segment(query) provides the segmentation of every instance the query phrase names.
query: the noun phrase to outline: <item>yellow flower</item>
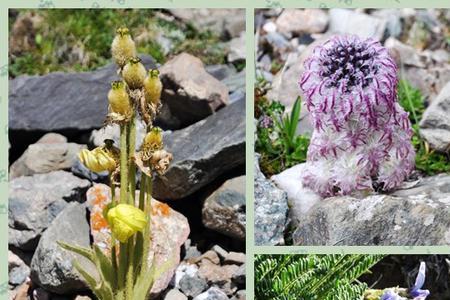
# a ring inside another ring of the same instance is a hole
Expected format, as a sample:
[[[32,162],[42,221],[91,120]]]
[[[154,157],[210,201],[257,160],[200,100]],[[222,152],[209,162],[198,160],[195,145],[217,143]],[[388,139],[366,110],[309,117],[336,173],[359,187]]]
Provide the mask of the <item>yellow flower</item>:
[[[84,149],[80,152],[78,156],[80,161],[89,169],[94,172],[100,172],[107,171],[111,172],[115,170],[116,166],[116,162],[113,155],[103,147],[97,147],[91,151]]]
[[[107,220],[110,226],[112,232],[115,238],[124,243],[134,234],[139,231],[142,232],[147,224],[148,221],[144,212],[138,208],[132,205],[126,204],[120,204],[110,209],[107,213]]]
[[[129,60],[131,58],[136,56],[136,48],[135,44],[130,35],[128,28],[118,28],[116,32],[116,36],[113,40],[111,47],[112,55],[116,63],[122,68]]]
[[[162,148],[163,144],[162,132],[161,128],[157,127],[153,127],[146,135],[144,139],[143,146],[144,150],[147,151],[157,150]]]
[[[144,87],[145,97],[146,101],[155,105],[159,105],[161,96],[162,88],[162,84],[159,77],[159,71],[156,69],[151,69],[148,74],[144,81]]]
[[[113,112],[125,116],[130,115],[132,110],[131,103],[127,92],[125,86],[124,82],[120,81],[115,81],[111,83],[111,88],[108,94],[108,98],[112,113]]]
[[[122,73],[122,75],[125,81],[130,88],[131,89],[138,89],[142,87],[146,75],[146,71],[145,68],[138,57],[132,57],[127,63],[124,67]]]

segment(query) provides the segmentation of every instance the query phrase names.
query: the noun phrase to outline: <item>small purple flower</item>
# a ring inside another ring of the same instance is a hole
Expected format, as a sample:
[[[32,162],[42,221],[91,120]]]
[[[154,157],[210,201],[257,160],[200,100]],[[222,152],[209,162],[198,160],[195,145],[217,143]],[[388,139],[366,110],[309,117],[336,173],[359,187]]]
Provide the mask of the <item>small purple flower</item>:
[[[425,280],[425,276],[426,266],[425,262],[421,262],[418,274],[414,285],[409,291],[410,296],[415,298],[413,299],[416,300],[424,300],[430,294],[429,290],[422,290],[421,288],[423,287]]]
[[[415,153],[411,142],[412,132],[408,115],[397,102],[397,67],[385,48],[378,42],[372,39],[361,39],[355,36],[335,36],[315,49],[311,57],[305,61],[305,70],[299,83],[314,126],[314,130],[308,151],[307,166],[302,177],[303,183],[323,196],[342,195],[348,194],[356,190],[371,190],[374,185],[380,186],[385,190],[390,190],[401,184],[414,168]],[[331,169],[324,170],[324,165]]]
[[[400,300],[403,298],[396,293],[392,290],[388,290],[381,296],[380,300]]]
[[[269,128],[273,127],[273,119],[266,115],[264,115],[260,118],[259,125],[262,128]]]

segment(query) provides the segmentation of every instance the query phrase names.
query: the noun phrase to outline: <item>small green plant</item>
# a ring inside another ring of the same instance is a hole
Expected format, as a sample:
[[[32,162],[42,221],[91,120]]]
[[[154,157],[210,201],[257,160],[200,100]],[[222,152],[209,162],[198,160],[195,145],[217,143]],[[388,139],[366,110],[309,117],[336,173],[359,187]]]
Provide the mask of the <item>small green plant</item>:
[[[367,284],[359,282],[358,278],[369,271],[369,269],[383,258],[383,255],[271,255],[257,255],[255,259],[255,299],[259,300],[266,299],[274,299],[317,300],[348,300],[361,299],[364,293],[367,288]]]
[[[279,173],[285,169],[305,161],[310,139],[305,135],[297,135],[296,133],[299,121],[301,110],[301,98],[297,98],[289,115],[285,115],[285,108],[279,101],[270,101],[264,96],[258,97],[255,104],[257,113],[259,115],[257,127],[257,139],[255,148],[256,152],[261,155],[260,164],[262,172],[268,176]]]
[[[415,161],[417,169],[428,175],[431,175],[443,172],[450,172],[450,160],[448,154],[436,152],[430,148],[427,142],[419,135],[419,123],[422,117],[422,115],[425,109],[423,98],[420,90],[413,88],[406,80],[400,80],[398,88],[398,97],[400,105],[408,112],[414,134],[412,138],[412,142],[416,151],[416,156]]]
[[[120,125],[120,148],[115,147],[113,140],[105,140],[105,144],[92,150],[83,149],[79,155],[80,161],[93,172],[110,172],[111,202],[104,208],[103,215],[108,225],[104,230],[110,233],[110,254],[94,243],[91,249],[59,242],[60,247],[86,257],[97,269],[98,277],[86,271],[78,262],[74,260],[74,266],[85,280],[90,288],[99,300],[147,300],[154,283],[167,267],[171,260],[157,268],[151,253],[152,179],[155,173],[164,175],[172,159],[172,155],[163,149],[162,130],[152,124],[161,107],[160,99],[162,88],[158,70],[154,69],[147,71],[137,56],[136,46],[127,28],[119,28],[111,46],[112,56],[116,62],[121,80],[112,82],[110,91],[107,96],[109,104],[107,123]],[[147,132],[140,149],[136,149],[136,120],[139,116],[146,124]],[[139,168],[142,173],[138,199],[136,195],[136,172]],[[117,186],[121,192],[116,196]]]

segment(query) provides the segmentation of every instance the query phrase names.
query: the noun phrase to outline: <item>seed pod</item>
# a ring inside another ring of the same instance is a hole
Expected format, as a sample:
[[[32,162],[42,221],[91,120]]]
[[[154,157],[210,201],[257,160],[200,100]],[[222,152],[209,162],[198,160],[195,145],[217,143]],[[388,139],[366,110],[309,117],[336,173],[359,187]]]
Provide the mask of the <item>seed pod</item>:
[[[116,31],[116,35],[113,41],[111,46],[112,56],[119,67],[122,68],[131,58],[136,56],[136,47],[134,42],[129,32],[128,28],[118,28]]]
[[[161,93],[162,89],[162,84],[159,77],[159,71],[156,69],[150,69],[147,76],[144,81],[144,86],[145,98],[147,102],[152,104],[156,106],[158,106],[160,102]]]
[[[125,243],[131,236],[139,231],[142,232],[147,224],[148,221],[144,212],[138,208],[132,205],[126,204],[118,204],[118,205],[108,210],[107,215],[107,220],[111,228],[111,230],[115,238],[117,238],[120,242]]]
[[[165,150],[159,150],[155,151],[150,159],[150,164],[155,171],[160,175],[164,175],[168,168],[170,163],[173,159],[173,155]]]
[[[112,112],[125,116],[131,115],[132,108],[129,96],[126,90],[125,83],[122,81],[115,81],[111,83],[111,88],[108,94],[108,98],[110,107]]]
[[[163,145],[162,135],[162,131],[161,128],[157,127],[153,127],[147,134],[144,139],[143,146],[144,151],[152,151],[161,149]]]
[[[146,75],[146,71],[145,68],[138,57],[132,57],[124,67],[122,73],[122,75],[124,79],[127,84],[132,90],[141,88],[143,85],[144,80]]]

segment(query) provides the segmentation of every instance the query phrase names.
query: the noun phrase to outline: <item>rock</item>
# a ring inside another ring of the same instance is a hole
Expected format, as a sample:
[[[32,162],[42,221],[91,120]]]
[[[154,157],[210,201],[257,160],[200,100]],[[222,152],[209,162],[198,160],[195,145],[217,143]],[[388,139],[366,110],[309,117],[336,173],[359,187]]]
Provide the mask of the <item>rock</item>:
[[[233,92],[228,96],[230,97],[229,100],[230,100],[229,103],[231,104],[240,101],[245,101],[245,97],[246,97],[245,91],[241,90],[236,90],[238,91]]]
[[[277,32],[271,32],[264,36],[264,38],[267,42],[272,48],[275,52],[282,53],[291,49],[289,41],[281,34]]]
[[[230,299],[235,300],[245,300],[246,298],[246,291],[244,290],[239,290],[239,292],[238,290],[233,298]]]
[[[267,22],[262,26],[263,30],[267,33],[276,32],[277,30],[277,26],[273,21],[269,21]]]
[[[44,135],[35,143],[48,144],[52,144],[67,143],[68,141],[66,137],[60,134],[56,133],[48,133]]]
[[[245,197],[245,176],[240,176],[227,181],[218,189],[206,199],[202,211],[202,220],[205,227],[219,232],[233,238],[237,238],[241,240],[245,240],[245,231],[246,219],[245,210],[246,206]]]
[[[9,250],[8,251],[8,264],[9,284],[16,286],[16,285],[20,285],[26,281],[30,274],[30,268],[15,254]]]
[[[108,183],[109,181],[109,172],[107,171],[97,173],[90,170],[82,163],[77,159],[70,169],[71,173],[81,178],[90,180],[91,181],[99,183]]]
[[[220,259],[218,255],[215,251],[211,250],[209,250],[203,254],[199,257],[194,260],[193,262],[196,263],[200,263],[204,261],[207,261],[216,265],[219,265],[220,263]]]
[[[107,96],[111,82],[118,79],[116,64],[110,64],[91,72],[71,73],[55,72],[41,76],[20,76],[9,81],[9,130],[33,130],[52,131],[75,130],[89,130],[102,127],[107,113],[108,105]],[[149,56],[140,55],[146,68],[155,68],[154,60]]]
[[[430,144],[431,148],[444,152],[450,150],[450,116],[448,112],[450,111],[450,80],[442,90],[438,96],[425,111],[420,122],[420,135]]]
[[[176,56],[164,64],[160,69],[160,77],[163,84],[162,103],[167,106],[173,118],[177,120],[179,126],[170,129],[181,128],[201,120],[210,115],[223,106],[228,104],[228,90],[225,85],[206,72],[203,63],[197,58],[187,53],[183,53]]]
[[[258,158],[255,158],[255,179],[254,186],[255,210],[254,214],[255,224],[254,230],[255,238],[255,244],[259,246],[263,245],[267,246],[274,245],[280,245],[284,244],[284,232],[287,221],[288,207],[288,201],[286,193],[276,187],[273,183],[266,179],[259,169],[258,162]]]
[[[185,251],[184,260],[194,259],[202,255],[200,251],[197,248],[197,246],[191,246],[191,240],[189,239],[188,238],[184,244]]]
[[[105,139],[110,139],[115,141],[115,145],[119,148],[120,134],[120,126],[117,124],[111,124],[113,125],[108,125],[101,128],[97,130],[93,130],[90,135],[89,142],[92,146],[96,147],[104,145]],[[141,120],[136,120],[136,149],[139,149],[144,138],[146,134],[146,127],[145,123]]]
[[[287,193],[289,205],[289,216],[294,226],[298,223],[298,220],[302,218],[310,209],[314,205],[322,200],[321,196],[310,189],[306,187],[304,187],[301,181],[300,177],[306,164],[299,164],[286,170],[279,174],[275,175],[271,178],[277,186]]]
[[[410,183],[390,195],[371,195],[361,199],[349,196],[328,198],[316,204],[299,222],[298,226],[293,235],[294,245],[329,245],[364,246],[368,245],[387,246],[399,246],[404,245],[415,246],[446,245],[450,244],[450,192],[449,188],[450,176],[442,174],[421,179],[415,185]]]
[[[203,278],[207,280],[208,284],[211,284],[221,286],[231,282],[232,277],[240,267],[236,265],[227,265],[221,266],[213,263],[207,260],[203,260],[198,271],[198,275]]]
[[[196,275],[192,276],[186,275],[180,280],[179,284],[180,288],[184,295],[188,296],[189,297],[194,297],[202,293],[208,286],[205,279],[202,278]]]
[[[200,9],[170,9],[171,14],[185,22],[193,24],[198,30],[203,31],[207,29],[212,31],[219,35],[229,35],[233,37],[238,36],[245,28],[245,9],[214,9],[202,8]]]
[[[45,290],[46,289],[41,288],[37,288],[33,290],[33,300],[50,300],[51,298],[51,297],[50,293]],[[53,300],[55,298],[51,299]]]
[[[152,200],[152,214],[151,218],[152,222],[152,245],[151,251],[147,254],[148,260],[154,259],[157,269],[163,266],[168,269],[156,281],[152,288],[151,293],[154,297],[167,288],[180,261],[180,250],[189,235],[190,229],[186,218],[181,214],[172,209],[167,205],[154,199]],[[91,233],[93,237],[93,242],[107,253],[110,251],[110,230],[106,221],[103,217],[103,210],[106,205],[111,202],[110,190],[108,186],[103,184],[96,184],[86,192],[87,204],[90,210]],[[168,265],[166,261],[171,261]]]
[[[60,241],[84,247],[90,247],[89,225],[86,218],[86,205],[72,202],[68,204],[64,210],[59,214],[42,236],[32,260],[31,267],[31,275],[32,281],[38,284],[48,291],[58,294],[64,294],[82,291],[87,289],[85,282],[74,268],[72,263],[75,258],[85,270],[94,277],[96,276],[96,270],[93,264],[83,257],[63,249],[55,242]]]
[[[222,64],[220,65],[209,65],[205,67],[205,70],[211,75],[218,80],[221,81],[235,74],[236,74],[236,70],[234,66],[232,64],[228,65]]]
[[[82,296],[78,295],[74,300],[92,300],[90,297],[86,296]]]
[[[245,264],[242,264],[236,271],[232,276],[232,281],[238,285],[245,285],[246,277],[246,268]]]
[[[194,298],[192,299],[195,300],[227,300],[229,299],[227,295],[222,291],[218,288],[213,286],[213,287],[210,288],[205,292],[201,294]]]
[[[63,210],[67,203],[72,201],[83,202],[85,198],[85,193],[90,185],[89,181],[81,179],[65,171],[57,171],[49,173],[16,178],[10,181],[9,186],[9,214],[8,218],[9,230],[9,235],[8,240],[10,245],[25,250],[34,250],[42,233],[50,224],[57,215]]]
[[[382,19],[352,10],[337,8],[329,9],[329,16],[330,18],[328,32],[333,33],[356,35],[362,38],[373,38],[377,40],[382,40],[386,27],[386,20]]]
[[[245,101],[240,101],[229,105],[210,117],[184,129],[173,132],[165,140],[166,150],[172,153],[174,158],[168,170],[164,176],[155,176],[153,190],[154,197],[158,199],[168,199],[173,200],[186,197],[212,181],[222,174],[239,166],[245,165]]]
[[[420,54],[417,50],[410,46],[405,44],[394,38],[388,38],[385,42],[384,46],[388,49],[389,52],[396,62],[398,66],[412,66],[420,68],[425,68],[425,57]]]
[[[230,91],[234,92],[239,91],[243,92],[245,95],[245,69],[237,73],[232,74],[223,80],[222,79],[222,83],[226,85]]]
[[[29,146],[22,156],[11,165],[9,174],[11,179],[23,176],[28,176],[36,174],[47,173],[59,170],[66,170],[70,169],[77,159],[77,155],[82,149],[86,148],[86,146],[73,143],[42,143],[38,142]]]
[[[214,245],[211,249],[217,253],[221,260],[224,260],[225,258],[228,254],[228,252],[218,245]]]
[[[373,16],[386,20],[386,35],[390,37],[397,38],[399,38],[402,32],[402,28],[401,13],[398,9],[376,9],[372,14]]]
[[[175,274],[172,279],[172,281],[171,285],[179,289],[180,288],[179,283],[181,279],[182,278],[186,275],[190,276],[194,276],[198,273],[198,269],[197,265],[193,264],[187,263],[183,261],[183,262],[180,263],[176,269]]]
[[[246,258],[246,257],[245,253],[233,252],[234,251],[230,252],[229,252],[224,261],[224,264],[233,264],[240,265],[245,264]]]
[[[13,299],[16,300],[27,300],[29,299],[28,294],[32,283],[30,282],[32,281],[27,281],[18,287],[13,293],[15,295]]]
[[[227,56],[228,62],[232,62],[245,61],[246,55],[246,47],[245,42],[246,44],[245,32],[242,32],[240,36],[232,39],[229,44],[229,52]]]
[[[320,33],[324,32],[327,26],[328,22],[328,17],[327,13],[322,10],[316,9],[285,9],[276,20],[276,25],[279,32],[287,36],[295,35],[299,35],[305,33]]]
[[[182,293],[177,289],[172,289],[165,295],[164,300],[188,300],[188,298]]]

